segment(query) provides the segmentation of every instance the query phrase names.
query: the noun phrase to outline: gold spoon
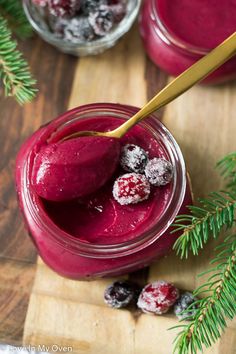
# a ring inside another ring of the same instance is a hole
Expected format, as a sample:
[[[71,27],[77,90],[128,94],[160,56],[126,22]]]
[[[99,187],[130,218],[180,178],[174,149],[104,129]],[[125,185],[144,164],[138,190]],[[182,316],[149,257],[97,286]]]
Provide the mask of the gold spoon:
[[[236,52],[236,32],[235,32],[218,46],[209,53],[194,64],[171,82],[155,96],[133,116],[119,127],[111,131],[107,132],[85,131],[76,132],[64,138],[63,140],[67,140],[73,138],[83,136],[100,136],[116,138],[120,138],[125,135],[127,131],[140,121],[155,111],[172,101],[208,75],[233,56]]]

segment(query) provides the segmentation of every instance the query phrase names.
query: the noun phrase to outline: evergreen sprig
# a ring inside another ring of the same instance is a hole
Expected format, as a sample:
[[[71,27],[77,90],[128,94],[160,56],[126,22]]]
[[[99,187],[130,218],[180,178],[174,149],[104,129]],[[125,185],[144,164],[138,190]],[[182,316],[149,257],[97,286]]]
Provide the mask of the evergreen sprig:
[[[32,28],[29,23],[24,13],[22,6],[21,1],[17,0],[0,0],[0,13],[7,21],[8,25],[14,33],[18,36],[22,38],[26,38],[30,36],[32,33]]]
[[[235,190],[236,188],[236,153],[234,152],[226,156],[217,163],[217,166],[220,170],[222,175],[227,181],[227,188]]]
[[[174,232],[182,230],[182,235],[177,240],[174,245],[174,249],[181,258],[187,258],[191,251],[194,255],[198,255],[200,248],[201,250],[208,241],[210,237],[216,238],[224,226],[230,228],[233,224],[236,207],[236,193],[232,191],[222,191],[220,192],[214,192],[209,194],[208,198],[200,199],[199,198],[200,206],[189,206],[190,214],[182,215],[178,215],[173,226],[175,227]]]
[[[194,317],[189,324],[183,324],[172,328],[181,328],[180,332],[177,336],[175,342],[174,353],[183,354],[196,354],[198,350],[203,351],[203,346],[209,347],[220,337],[227,324],[227,319],[232,319],[236,314],[236,237],[235,234],[226,238],[221,245],[215,249],[220,252],[211,263],[216,265],[211,269],[201,274],[212,273],[207,282],[194,291],[194,295],[202,295],[206,293],[211,294],[206,297],[196,301],[186,310],[186,314],[190,312],[193,306],[197,305],[198,307]],[[174,248],[181,257],[187,258],[190,251],[196,256],[200,249],[208,242],[211,237],[216,238],[224,227],[229,228],[235,226],[236,192],[236,153],[231,153],[218,162],[217,166],[228,183],[226,191],[220,192],[213,192],[206,198],[200,200],[200,206],[190,206],[190,215],[181,215],[177,217],[175,225],[175,231],[183,230],[182,234],[176,242]]]
[[[196,354],[198,350],[203,351],[203,346],[210,347],[220,337],[222,332],[227,327],[226,320],[228,319],[232,320],[236,314],[236,235],[231,235],[219,246],[215,249],[220,252],[210,264],[217,264],[207,272],[214,272],[214,274],[209,277],[208,281],[197,289],[194,293],[194,295],[200,295],[206,292],[211,292],[211,294],[204,298],[196,301],[185,311],[190,311],[193,306],[197,304],[198,308],[193,319],[192,319],[190,323],[177,326],[172,328],[182,327],[182,330],[175,339],[176,345],[175,343],[174,353],[183,354]],[[205,272],[200,275],[206,274]]]
[[[35,85],[35,80],[31,76],[26,61],[22,58],[22,54],[16,49],[16,42],[12,40],[11,33],[10,29],[8,27],[7,22],[0,14],[0,78],[3,82],[5,89],[5,95],[15,97],[17,101],[21,104],[31,101],[35,97],[36,90],[33,86]]]

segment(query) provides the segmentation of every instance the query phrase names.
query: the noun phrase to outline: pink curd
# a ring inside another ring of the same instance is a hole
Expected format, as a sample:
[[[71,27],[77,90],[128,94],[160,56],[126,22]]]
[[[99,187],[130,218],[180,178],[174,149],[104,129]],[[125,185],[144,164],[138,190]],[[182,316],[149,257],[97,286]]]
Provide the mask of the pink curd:
[[[103,137],[95,137],[84,136],[54,143],[46,144],[41,147],[34,161],[32,173],[32,183],[38,195],[45,199],[55,201],[63,201],[85,196],[94,192],[104,185],[112,176],[119,162],[120,148],[120,143],[118,139]]]
[[[98,187],[92,193],[66,201],[50,201],[39,196],[32,182],[32,172],[37,172],[37,160],[43,150],[55,145],[63,137],[76,131],[83,130],[98,130],[102,131],[111,130],[117,127],[137,110],[131,107],[111,104],[95,104],[80,107],[66,113],[40,129],[29,138],[22,147],[18,155],[16,167],[16,183],[20,206],[28,229],[41,256],[48,265],[61,275],[76,279],[88,277],[115,275],[138,269],[147,265],[154,259],[162,256],[167,253],[179,234],[170,234],[170,224],[178,213],[186,212],[186,205],[191,203],[189,188],[186,184],[184,161],[178,146],[173,138],[163,125],[154,118],[150,118],[143,124],[135,125],[120,141],[120,146],[130,143],[138,145],[148,152],[150,158],[157,157],[162,157],[170,161],[174,167],[174,177],[170,184],[160,187],[152,187],[150,197],[146,200],[136,204],[121,205],[112,197],[112,187],[115,180],[120,174],[124,173],[119,165],[108,180],[101,184],[98,177]],[[66,146],[70,152],[69,144],[75,143],[68,140]],[[107,160],[107,169],[114,170]],[[59,163],[58,172],[60,169],[60,157],[55,160]],[[63,167],[61,177],[65,172]]]
[[[197,1],[181,0],[144,0],[144,2],[140,17],[140,30],[145,49],[153,62],[172,75],[176,76],[185,70],[209,51],[219,44],[236,30],[236,1],[232,0],[223,1],[221,0],[201,0]],[[236,59],[233,58],[209,76],[204,82],[215,83],[236,77]]]

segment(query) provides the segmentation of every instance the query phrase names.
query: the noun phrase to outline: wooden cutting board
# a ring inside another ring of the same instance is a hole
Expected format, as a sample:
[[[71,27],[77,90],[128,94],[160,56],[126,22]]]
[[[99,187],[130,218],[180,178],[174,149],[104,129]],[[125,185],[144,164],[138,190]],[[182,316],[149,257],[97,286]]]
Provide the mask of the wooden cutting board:
[[[12,269],[12,274],[18,269],[18,278],[12,275],[11,280],[0,276],[0,285],[4,289],[4,278],[8,279],[8,287],[14,286],[14,279],[24,279],[27,274],[33,283],[32,289],[22,280],[24,290],[29,296],[25,298],[24,307],[27,311],[26,319],[22,315],[23,341],[24,345],[44,345],[55,349],[53,345],[73,347],[73,353],[86,354],[171,354],[173,347],[172,343],[176,332],[166,330],[177,323],[176,318],[168,314],[164,316],[137,315],[129,310],[117,310],[109,308],[103,303],[103,293],[105,288],[114,279],[104,279],[93,281],[74,281],[62,278],[53,272],[39,259],[36,266],[22,270],[17,264],[7,268],[9,257],[4,255],[5,269]],[[53,51],[47,62],[49,67],[55,65],[57,69],[49,79],[44,71],[44,80],[40,80],[40,90],[39,98],[24,109],[25,119],[21,133],[21,139],[32,132],[41,123],[57,112],[56,103],[63,109],[62,100],[69,108],[92,102],[115,102],[141,106],[170,79],[150,62],[146,57],[139,38],[137,27],[135,27],[115,47],[100,55],[71,61],[68,57]],[[191,176],[195,197],[204,196],[211,191],[220,188],[221,182],[217,172],[214,168],[216,161],[230,151],[236,151],[236,141],[235,137],[236,125],[235,113],[236,99],[236,86],[234,82],[220,87],[209,87],[199,86],[195,87],[160,112],[158,116],[174,135],[182,150]],[[142,284],[160,279],[173,282],[180,288],[191,290],[203,282],[204,278],[198,278],[197,274],[209,266],[208,262],[219,239],[210,243],[198,257],[191,257],[186,261],[182,261],[172,253],[165,258],[152,264],[149,268],[123,277],[138,281]],[[232,321],[223,337],[210,349],[203,352],[207,354],[236,354],[236,321]],[[10,332],[15,325],[13,319],[5,328]],[[31,58],[32,62],[41,53],[35,49]],[[47,95],[51,89],[56,98],[48,100]],[[36,119],[33,124],[29,117],[34,114]],[[40,48],[51,48],[40,42]],[[21,233],[26,234],[20,222]],[[32,261],[30,252],[27,257]],[[6,321],[3,317],[3,326]],[[73,65],[73,77],[71,72]]]

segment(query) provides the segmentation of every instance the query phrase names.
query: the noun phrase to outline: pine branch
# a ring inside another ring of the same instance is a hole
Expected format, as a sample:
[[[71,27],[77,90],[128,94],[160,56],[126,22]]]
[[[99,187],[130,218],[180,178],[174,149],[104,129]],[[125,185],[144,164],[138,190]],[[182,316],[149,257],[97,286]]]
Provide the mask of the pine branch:
[[[191,214],[189,215],[181,215],[177,216],[174,224],[175,230],[172,232],[183,231],[182,235],[178,238],[173,247],[181,258],[187,258],[190,250],[194,255],[198,255],[199,251],[208,241],[210,237],[217,238],[221,230],[224,226],[230,228],[234,221],[234,216],[236,208],[236,193],[223,191],[221,192],[214,192],[210,194],[207,199],[199,199],[201,206],[189,206]]]
[[[7,21],[8,25],[11,29],[18,37],[25,38],[29,37],[32,33],[32,29],[24,13],[22,6],[22,2],[19,0],[0,0],[0,12],[1,16],[5,18]]]
[[[34,97],[37,90],[33,88],[35,81],[31,76],[28,67],[27,63],[22,59],[22,55],[16,48],[16,42],[12,40],[10,31],[7,26],[7,22],[0,14],[0,34],[1,32],[0,41],[0,78],[3,82],[5,89],[5,96],[14,96],[19,103],[22,104],[26,102],[31,101]]]
[[[214,272],[205,284],[197,289],[194,294],[198,295],[207,291],[212,294],[196,302],[199,304],[194,317],[189,324],[185,324],[173,327],[173,328],[182,327],[181,331],[176,338],[174,352],[180,354],[196,354],[198,350],[203,351],[203,346],[210,347],[219,338],[226,327],[226,320],[228,319],[232,320],[236,314],[236,296],[235,292],[236,286],[236,235],[230,235],[221,245],[216,248],[219,252],[218,256],[210,263],[213,264],[218,263],[215,267],[207,272]],[[186,311],[189,312],[194,304],[192,304]]]
[[[236,189],[236,154],[235,152],[226,156],[217,163],[217,166],[220,170],[222,175],[228,182],[227,187],[230,189]]]

